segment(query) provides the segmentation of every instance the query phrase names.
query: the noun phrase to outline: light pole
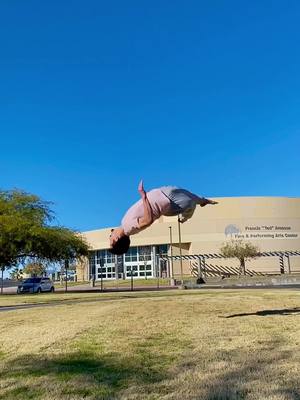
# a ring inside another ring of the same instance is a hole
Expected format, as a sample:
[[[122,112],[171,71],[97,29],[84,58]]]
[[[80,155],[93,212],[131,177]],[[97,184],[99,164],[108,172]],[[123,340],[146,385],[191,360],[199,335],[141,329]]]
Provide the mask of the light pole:
[[[117,255],[114,256],[114,260],[115,276],[115,281],[117,290],[119,289],[118,280],[119,277],[118,276],[119,272],[118,271],[117,256]]]
[[[101,279],[101,292],[103,292],[103,270],[104,260],[102,259],[101,258],[100,263]]]
[[[157,266],[156,270],[157,280],[157,289],[159,289],[159,285],[160,271],[160,265],[161,261],[160,254],[159,252],[157,259]]]
[[[4,274],[4,266],[2,266],[1,269],[1,295],[3,294],[3,290],[4,284],[3,280]]]
[[[178,227],[179,243],[180,259],[180,265],[181,281],[182,286],[183,284],[183,273],[182,256],[182,248],[181,244],[182,246],[181,239],[181,228],[180,223],[181,225],[180,218],[178,215]]]
[[[171,283],[174,278],[173,273],[173,249],[172,232],[172,226],[169,226],[170,242],[171,261],[170,266],[171,267],[169,273],[170,271],[170,273]]]
[[[133,266],[129,267],[131,268],[131,291],[133,291]]]
[[[146,246],[142,247],[143,246],[139,247],[139,259],[140,263],[142,260],[144,263],[144,279],[147,280],[147,266],[148,262],[147,257],[149,256],[148,252],[148,248]],[[151,259],[151,249],[150,251],[150,261]]]
[[[68,276],[69,260],[65,260],[65,292],[67,292],[68,286],[67,282]]]

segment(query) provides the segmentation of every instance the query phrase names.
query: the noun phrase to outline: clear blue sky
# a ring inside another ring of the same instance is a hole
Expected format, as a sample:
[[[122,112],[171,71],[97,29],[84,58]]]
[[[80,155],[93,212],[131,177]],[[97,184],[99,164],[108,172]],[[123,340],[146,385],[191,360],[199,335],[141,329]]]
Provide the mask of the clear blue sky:
[[[206,196],[300,196],[300,28],[300,1],[284,1],[149,1],[78,1],[2,0],[0,7],[0,81],[1,189],[17,187],[38,194],[47,200],[52,200],[61,224],[81,231],[117,225],[127,207],[139,197],[136,190],[140,178],[144,178],[146,189],[168,184],[177,185]]]

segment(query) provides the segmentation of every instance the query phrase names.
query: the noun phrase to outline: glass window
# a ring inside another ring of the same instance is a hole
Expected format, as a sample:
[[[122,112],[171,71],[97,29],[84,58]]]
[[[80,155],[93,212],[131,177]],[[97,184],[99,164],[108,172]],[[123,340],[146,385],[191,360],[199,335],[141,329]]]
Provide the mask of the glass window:
[[[90,263],[94,263],[95,265],[95,252],[93,251],[92,250],[89,254],[89,261]]]
[[[137,247],[130,247],[128,251],[125,255],[125,261],[128,262],[133,261],[137,261]]]
[[[90,253],[89,251],[89,271],[90,277],[95,276],[96,272],[95,270],[96,260],[96,253],[95,251],[91,251]]]
[[[104,264],[105,260],[105,252],[106,254],[105,250],[96,250],[98,251],[94,252],[96,257],[96,260],[97,264],[100,264],[102,261]]]
[[[139,256],[139,260],[142,261],[151,260],[151,258],[152,246],[139,246],[138,248]]]
[[[162,255],[167,255],[168,253],[168,247],[170,247],[166,244],[162,244],[164,245],[160,245],[156,246],[156,253]]]
[[[25,279],[23,283],[39,283],[41,282],[41,278],[27,278],[29,279]]]
[[[115,255],[111,253],[108,251],[106,251],[106,262],[109,263],[115,263]]]

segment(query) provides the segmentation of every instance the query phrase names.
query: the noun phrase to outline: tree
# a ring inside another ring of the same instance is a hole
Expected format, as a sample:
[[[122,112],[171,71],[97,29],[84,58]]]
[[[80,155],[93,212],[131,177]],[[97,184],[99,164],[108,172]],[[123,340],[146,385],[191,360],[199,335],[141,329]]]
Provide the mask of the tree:
[[[0,191],[0,268],[3,276],[4,269],[8,269],[16,266],[28,259],[32,262],[62,262],[66,260],[72,261],[88,254],[88,245],[81,235],[65,227],[50,225],[54,220],[54,214],[50,207],[50,203],[41,200],[38,196],[18,190]]]
[[[17,266],[15,267],[14,267],[10,273],[10,279],[16,280],[20,280],[23,279],[23,269],[22,269]]]
[[[32,262],[33,263],[29,263],[24,267],[23,272],[24,273],[31,276],[42,276],[44,275],[46,271],[46,267],[42,263],[38,263]]]
[[[226,243],[221,247],[220,251],[222,256],[226,258],[237,258],[240,263],[240,273],[245,275],[245,261],[248,259],[255,258],[259,253],[258,247],[254,245],[250,242],[245,242],[241,240],[232,240]]]

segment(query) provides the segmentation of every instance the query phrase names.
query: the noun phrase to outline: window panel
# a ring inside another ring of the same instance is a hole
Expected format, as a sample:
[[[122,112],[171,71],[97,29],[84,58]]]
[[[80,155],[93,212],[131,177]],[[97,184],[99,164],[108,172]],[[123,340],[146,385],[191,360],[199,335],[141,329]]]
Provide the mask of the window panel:
[[[162,255],[167,255],[168,251],[168,245],[166,244],[162,245],[160,245],[156,246],[156,253]]]
[[[139,259],[140,261],[151,260],[152,248],[152,246],[140,246],[138,247]]]
[[[109,263],[115,263],[115,255],[112,254],[108,251],[106,251],[106,262]]]

